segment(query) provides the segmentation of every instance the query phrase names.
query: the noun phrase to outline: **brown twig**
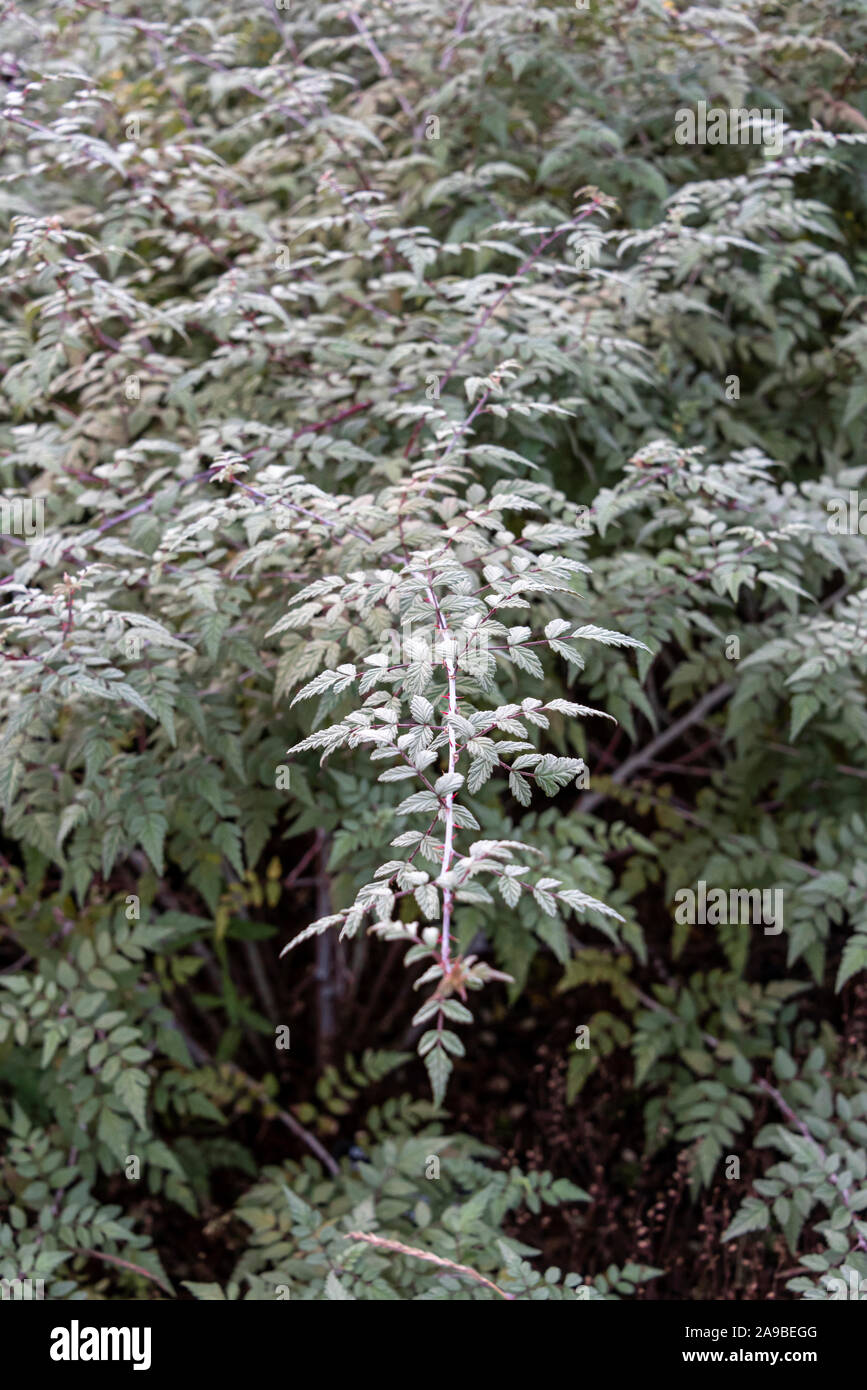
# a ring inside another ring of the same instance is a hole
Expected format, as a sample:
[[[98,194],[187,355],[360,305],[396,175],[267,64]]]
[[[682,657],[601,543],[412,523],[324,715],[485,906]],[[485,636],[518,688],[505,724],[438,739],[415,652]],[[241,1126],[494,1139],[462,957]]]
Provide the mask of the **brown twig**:
[[[136,1273],[156,1283],[167,1293],[172,1297],[173,1291],[169,1285],[165,1283],[161,1277],[142,1267],[120,1257],[88,1248],[76,1248],[75,1253],[105,1261]]]
[[[722,683],[709,692],[685,715],[673,723],[649,743],[645,748],[623,762],[611,777],[612,782],[619,784],[624,782],[637,770],[653,760],[656,754],[676,739],[685,729],[698,722],[732,692],[730,683]],[[581,813],[589,813],[605,799],[604,794],[591,792],[578,801],[576,810]]]
[[[493,1282],[472,1268],[426,1251],[405,1245],[399,1242],[369,1234],[354,1231],[347,1234],[346,1239],[359,1241],[423,1260],[465,1275],[495,1292],[504,1299],[513,1301],[516,1296],[502,1290]]]
[[[315,962],[315,972],[317,1003],[317,1052],[320,1071],[332,1060],[332,1054],[337,1027],[335,1002],[336,998],[336,955],[334,938],[329,931],[318,935],[316,939]],[[332,906],[327,864],[330,851],[330,837],[320,828],[316,833],[316,844],[318,858],[316,880],[316,906],[317,918],[331,915]]]

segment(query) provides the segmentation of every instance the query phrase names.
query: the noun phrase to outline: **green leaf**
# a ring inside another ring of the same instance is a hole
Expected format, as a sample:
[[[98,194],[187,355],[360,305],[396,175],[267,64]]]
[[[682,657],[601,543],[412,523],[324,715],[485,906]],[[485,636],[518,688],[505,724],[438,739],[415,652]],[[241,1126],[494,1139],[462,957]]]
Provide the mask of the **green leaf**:
[[[147,1129],[146,1107],[149,1089],[149,1080],[147,1074],[136,1068],[128,1068],[121,1071],[116,1080],[114,1087],[117,1097],[133,1117],[141,1129]]]
[[[448,1080],[452,1070],[452,1062],[446,1050],[440,1045],[430,1050],[425,1057],[425,1064],[431,1084],[434,1104],[440,1106],[445,1096]]]
[[[123,1163],[129,1152],[129,1145],[132,1131],[131,1126],[105,1104],[100,1111],[97,1129],[97,1136],[107,1147],[116,1159]]]
[[[765,1204],[756,1198],[747,1197],[722,1236],[723,1241],[734,1239],[750,1232],[766,1229],[769,1223],[769,1212]]]

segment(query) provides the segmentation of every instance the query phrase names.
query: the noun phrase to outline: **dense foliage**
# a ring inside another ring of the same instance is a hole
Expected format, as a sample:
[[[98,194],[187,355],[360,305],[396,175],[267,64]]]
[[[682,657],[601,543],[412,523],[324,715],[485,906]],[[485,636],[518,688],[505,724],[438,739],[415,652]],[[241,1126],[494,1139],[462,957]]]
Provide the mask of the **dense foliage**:
[[[387,1298],[838,1297],[839,1279],[867,1279],[867,712],[867,524],[859,510],[867,397],[864,3],[727,0],[711,9],[663,0],[269,3],[202,0],[5,0],[0,9],[2,126],[0,686],[0,1279],[44,1278],[50,1298]],[[677,114],[699,105],[782,113],[775,140],[680,144]],[[672,1245],[669,1212],[680,1204],[688,1234]],[[524,1096],[541,1072],[544,1101]]]

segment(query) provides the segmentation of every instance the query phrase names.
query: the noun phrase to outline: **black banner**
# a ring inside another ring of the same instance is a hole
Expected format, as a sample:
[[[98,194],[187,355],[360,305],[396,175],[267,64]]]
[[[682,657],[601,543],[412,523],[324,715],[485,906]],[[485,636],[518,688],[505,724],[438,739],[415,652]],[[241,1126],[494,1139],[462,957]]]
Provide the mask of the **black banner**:
[[[221,1382],[255,1373],[295,1378],[300,1354],[306,1363],[319,1347],[329,1379],[342,1365],[335,1352],[344,1347],[353,1373],[363,1371],[362,1348],[370,1339],[371,1323],[349,1325],[354,1337],[339,1340],[331,1335],[333,1311],[321,1303],[317,1314],[325,1320],[316,1329],[310,1324],[311,1305],[288,1299],[273,1304],[202,1302],[80,1302],[0,1301],[0,1327],[5,1361],[12,1349],[25,1350],[26,1369],[61,1385],[72,1377],[163,1376],[177,1370],[219,1375]],[[568,1354],[583,1378],[589,1365],[604,1365],[608,1372],[661,1377],[684,1371],[699,1379],[707,1370],[741,1368],[772,1373],[794,1369],[821,1375],[857,1366],[864,1347],[865,1315],[827,1301],[711,1303],[592,1302],[571,1311],[564,1322],[544,1316],[544,1365],[550,1365],[552,1336],[560,1326],[571,1344]],[[450,1329],[456,1321],[465,1339],[484,1331],[484,1358],[495,1363],[497,1345],[511,1345],[517,1311],[503,1304],[494,1324],[478,1324],[477,1304],[472,1328],[459,1314],[446,1314]],[[444,1310],[438,1307],[436,1319],[437,1344],[441,1344]],[[427,1304],[425,1321],[415,1326],[422,1337],[432,1310]],[[503,1343],[489,1334],[499,1324],[505,1335]],[[405,1307],[400,1316],[404,1337],[409,1313]]]

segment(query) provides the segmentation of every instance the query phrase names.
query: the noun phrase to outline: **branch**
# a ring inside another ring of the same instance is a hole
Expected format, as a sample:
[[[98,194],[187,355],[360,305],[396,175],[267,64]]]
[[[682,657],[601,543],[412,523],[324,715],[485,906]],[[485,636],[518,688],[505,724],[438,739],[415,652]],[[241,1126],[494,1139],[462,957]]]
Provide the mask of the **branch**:
[[[344,1238],[366,1243],[413,1257],[462,1273],[495,1292],[504,1299],[514,1301],[515,1295],[506,1292],[477,1271],[468,1266],[457,1263],[429,1252],[405,1245],[399,1242],[360,1232],[351,1232]]]
[[[141,1266],[135,1264],[120,1257],[88,1248],[76,1248],[74,1253],[102,1260],[134,1272],[154,1282],[172,1297],[174,1291],[157,1275]]]
[[[701,721],[709,712],[732,692],[733,687],[726,681],[710,691],[687,713],[664,730],[643,749],[622,763],[611,777],[612,782],[619,784],[624,782],[637,770],[653,760],[658,752],[667,746],[692,725]],[[590,792],[578,801],[576,809],[579,813],[589,813],[605,799],[605,794]]]
[[[276,1107],[272,1098],[268,1096],[263,1085],[250,1077],[234,1063],[228,1063],[229,1069],[242,1079],[247,1089],[256,1094],[267,1108],[266,1115],[269,1111],[307,1145],[332,1176],[339,1176],[339,1166],[315,1136],[304,1127],[289,1111]]]

